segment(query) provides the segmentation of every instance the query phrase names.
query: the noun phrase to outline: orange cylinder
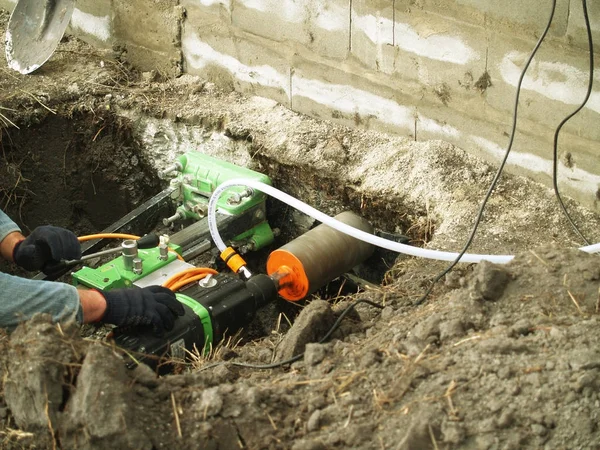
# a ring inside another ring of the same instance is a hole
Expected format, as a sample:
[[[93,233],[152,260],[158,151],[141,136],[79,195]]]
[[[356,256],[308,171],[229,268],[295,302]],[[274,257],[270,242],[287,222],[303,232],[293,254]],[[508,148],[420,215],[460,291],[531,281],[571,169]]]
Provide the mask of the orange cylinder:
[[[267,272],[270,276],[275,275],[279,280],[280,287],[279,294],[284,298],[291,301],[296,301],[304,298],[370,257],[373,253],[375,247],[322,224],[302,235],[279,249],[272,252],[267,260]],[[361,217],[351,212],[344,212],[334,217],[339,221],[366,232],[373,233],[373,228],[370,223]]]

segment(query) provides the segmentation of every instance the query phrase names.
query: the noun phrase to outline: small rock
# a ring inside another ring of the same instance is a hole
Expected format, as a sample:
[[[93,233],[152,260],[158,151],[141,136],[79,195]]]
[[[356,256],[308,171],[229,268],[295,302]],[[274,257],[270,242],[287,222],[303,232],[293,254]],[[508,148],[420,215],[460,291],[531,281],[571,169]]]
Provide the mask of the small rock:
[[[506,379],[510,378],[513,374],[514,373],[512,368],[508,365],[503,365],[505,366],[500,367],[497,372],[497,376],[501,379]]]
[[[440,339],[442,341],[453,338],[462,337],[465,333],[462,319],[453,319],[448,321],[443,322],[439,325]]]
[[[159,382],[156,373],[148,365],[144,364],[140,364],[131,371],[131,375],[134,380],[138,383],[149,388],[154,388],[158,386]]]
[[[577,379],[576,386],[576,391],[580,392],[587,387],[594,387],[595,384],[598,377],[598,373],[595,369],[594,371],[587,372],[583,374]]]
[[[318,430],[320,426],[321,412],[321,410],[317,409],[312,413],[307,422],[307,429],[310,433],[311,432]]]
[[[504,401],[498,398],[493,398],[495,399],[491,399],[488,403],[488,407],[490,411],[490,412],[495,413],[501,410],[505,405]]]
[[[426,341],[429,337],[433,337],[437,338],[440,332],[439,328],[441,320],[441,314],[433,314],[426,319],[415,326],[411,334],[417,338],[421,340]]]
[[[158,75],[157,71],[153,70],[152,71],[144,72],[142,73],[142,77],[143,81],[147,82],[151,82],[156,80]]]
[[[540,424],[532,424],[531,427],[532,433],[538,436],[545,436],[547,432],[547,431],[546,427]]]
[[[444,284],[450,289],[456,289],[462,286],[460,284],[461,275],[454,271],[452,271],[447,274],[446,273]]]
[[[574,351],[569,360],[569,363],[572,369],[576,371],[581,370],[588,370],[598,368],[600,368],[600,353],[595,349],[591,349],[585,348]]]
[[[552,327],[549,332],[549,336],[555,340],[561,340],[565,339],[566,336],[565,333],[561,330],[555,327]]]
[[[304,360],[307,366],[314,366],[322,362],[326,355],[326,346],[322,344],[314,343],[310,343],[306,345],[304,355]]]
[[[509,335],[515,337],[528,335],[532,327],[531,322],[527,319],[522,319],[517,321],[514,325],[510,327]]]
[[[393,317],[394,315],[394,310],[392,307],[388,306],[386,306],[381,312],[381,319],[387,321]]]
[[[324,444],[318,440],[298,440],[294,442],[290,450],[325,450],[326,448],[325,444]]]
[[[472,276],[469,288],[473,297],[480,298],[490,301],[498,300],[502,295],[510,279],[510,273],[502,266],[485,261],[476,266]]]
[[[203,412],[206,416],[213,416],[219,414],[223,406],[223,400],[221,396],[218,391],[218,387],[213,387],[202,391],[202,395],[200,403],[199,410]]]
[[[509,408],[502,412],[496,423],[499,428],[506,428],[510,427],[513,423],[515,414],[513,409]]]
[[[443,442],[446,443],[457,445],[459,444],[465,439],[466,433],[463,425],[458,423],[449,421],[445,421],[442,426],[442,430]]]
[[[493,417],[486,417],[488,418],[483,418],[479,421],[478,422],[477,426],[480,433],[489,433],[494,431],[497,427],[497,422],[495,418]]]
[[[372,348],[371,350],[365,352],[361,359],[359,364],[361,368],[366,369],[371,368],[377,364],[381,363],[383,358],[381,352]]]
[[[524,344],[514,340],[503,338],[498,337],[496,338],[491,338],[484,341],[480,345],[481,351],[486,352],[492,354],[509,354],[530,353],[532,352],[531,348]]]
[[[333,324],[335,320],[333,312],[329,303],[323,300],[314,300],[307,305],[302,311],[282,341],[277,350],[276,355],[278,362],[292,357],[304,351],[306,344],[317,341],[324,336]]]
[[[322,155],[325,160],[331,160],[341,164],[345,163],[347,159],[346,151],[342,145],[337,138],[331,138],[324,147],[322,151]]]
[[[411,357],[419,355],[425,348],[427,344],[424,341],[413,336],[411,336],[403,342],[402,341],[401,348],[404,353]]]

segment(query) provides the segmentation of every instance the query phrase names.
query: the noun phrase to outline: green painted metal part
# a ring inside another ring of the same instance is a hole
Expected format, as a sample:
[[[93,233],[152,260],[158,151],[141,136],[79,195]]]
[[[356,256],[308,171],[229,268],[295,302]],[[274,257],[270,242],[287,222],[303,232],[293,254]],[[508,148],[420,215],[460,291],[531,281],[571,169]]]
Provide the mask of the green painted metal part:
[[[212,193],[222,182],[237,178],[242,178],[254,180],[270,185],[271,181],[268,176],[209,156],[198,152],[190,152],[179,157],[178,162],[182,165],[182,170],[178,175],[176,179],[180,189],[179,196],[183,207],[177,210],[184,213],[187,218],[198,220],[204,217],[203,206],[207,205]],[[217,204],[220,211],[233,215],[238,215],[258,204],[265,201],[266,197],[264,193],[256,191],[252,195],[237,202],[232,198],[234,194],[240,194],[246,189],[241,186],[229,189],[222,195]]]
[[[274,234],[269,224],[266,222],[262,222],[246,232],[232,239],[232,243],[243,242],[248,242],[250,250],[258,250],[273,242],[274,238]]]
[[[192,309],[192,310],[200,319],[203,326],[205,340],[204,343],[203,354],[208,355],[212,349],[213,339],[213,330],[212,323],[209,312],[204,306],[191,298],[182,294],[176,294],[176,298],[182,303]]]
[[[174,252],[169,252],[166,260],[160,260],[160,252],[158,248],[153,248],[149,249],[138,249],[138,256],[143,262],[143,272],[138,275],[131,271],[125,269],[122,255],[121,256],[95,269],[84,267],[72,275],[74,285],[83,285],[90,288],[105,290],[130,287],[138,280],[145,277],[175,260],[177,257]],[[180,246],[171,245],[172,249],[179,253],[181,252]]]
[[[215,188],[225,181],[241,178],[249,179],[271,185],[271,181],[268,176],[195,151],[180,156],[177,160],[181,167],[175,179],[171,181],[171,186],[175,188],[174,197],[180,205],[177,209],[179,216],[186,219],[199,220],[205,217],[210,197]],[[251,196],[240,198],[247,188],[241,186],[236,186],[227,190],[217,202],[218,212],[238,216],[258,205],[263,205],[263,212],[267,194],[254,190]],[[257,250],[273,242],[274,235],[267,221],[253,221],[253,227],[231,240],[248,245],[249,249]]]

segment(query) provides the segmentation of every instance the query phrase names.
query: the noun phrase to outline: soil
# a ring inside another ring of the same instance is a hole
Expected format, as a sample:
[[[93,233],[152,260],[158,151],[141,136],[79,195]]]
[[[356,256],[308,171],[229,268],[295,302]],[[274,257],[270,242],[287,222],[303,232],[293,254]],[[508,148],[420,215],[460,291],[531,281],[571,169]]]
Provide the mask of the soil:
[[[446,263],[399,256],[386,272],[383,282],[358,293],[324,300],[315,295],[305,304],[291,327],[267,312],[258,316],[268,332],[244,345],[223,345],[214,356],[179,367],[179,374],[159,377],[145,365],[126,370],[123,353],[106,342],[82,337],[79,327],[52,324],[40,316],[0,339],[3,397],[0,410],[2,448],[153,449],[167,448],[316,450],[334,448],[379,449],[421,449],[598,448],[600,399],[600,257],[575,250],[580,245],[548,188],[521,177],[504,175],[488,206],[471,251],[517,254],[509,265],[461,265],[439,282],[426,302],[415,307],[415,303]],[[30,76],[16,75],[0,62],[0,113],[4,116],[0,144],[0,204],[27,229],[49,221],[83,232],[95,231],[116,219],[165,185],[155,174],[177,155],[194,148],[267,173],[277,187],[332,215],[348,208],[363,215],[382,231],[409,235],[414,245],[457,251],[462,247],[495,168],[444,142],[417,142],[401,137],[351,129],[301,116],[271,101],[220,90],[207,81],[188,76],[163,81],[154,73],[137,73],[112,54],[96,50],[67,37],[47,64]],[[591,242],[600,241],[600,216],[567,199],[573,218]],[[272,201],[270,220],[278,227],[294,222],[296,231],[313,223]],[[363,299],[381,304],[382,308],[360,303],[327,342],[317,343],[348,304]],[[267,370],[238,366],[234,363],[266,364],[303,352],[304,356],[293,364]],[[9,17],[0,12],[0,34]]]

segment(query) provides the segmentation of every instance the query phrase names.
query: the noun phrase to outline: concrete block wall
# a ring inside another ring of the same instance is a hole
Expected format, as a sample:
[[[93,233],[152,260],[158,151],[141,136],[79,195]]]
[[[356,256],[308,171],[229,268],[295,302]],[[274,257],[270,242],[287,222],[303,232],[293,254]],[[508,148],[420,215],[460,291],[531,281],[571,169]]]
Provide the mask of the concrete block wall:
[[[549,19],[551,0],[521,0],[317,0],[78,0],[70,32],[97,46],[124,48],[126,57],[142,70],[157,70],[172,77],[184,72],[197,74],[223,86],[249,94],[269,97],[296,111],[353,126],[401,134],[418,140],[443,139],[494,162],[499,160],[507,143],[512,121],[515,88],[524,63]],[[550,184],[553,128],[584,99],[588,74],[587,39],[580,0],[557,0],[554,22],[547,39],[526,76],[519,111],[519,128],[508,169]],[[600,88],[595,88],[587,107],[564,128],[560,144],[561,168],[560,184],[565,193],[598,210],[600,206],[600,164],[597,150],[600,138]],[[600,3],[587,0],[595,40],[600,44]],[[0,0],[0,7],[11,9],[14,0]]]

